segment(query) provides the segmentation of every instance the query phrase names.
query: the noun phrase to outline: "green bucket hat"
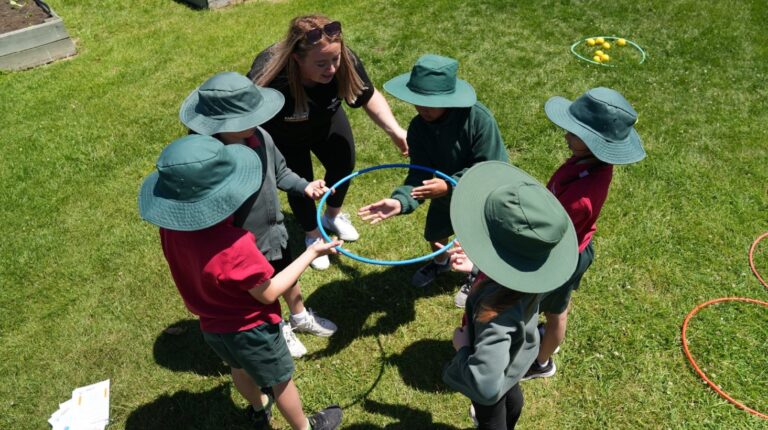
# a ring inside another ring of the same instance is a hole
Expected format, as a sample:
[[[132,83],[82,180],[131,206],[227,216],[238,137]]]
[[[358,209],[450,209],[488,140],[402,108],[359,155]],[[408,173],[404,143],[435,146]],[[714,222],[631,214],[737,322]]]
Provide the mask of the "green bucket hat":
[[[410,73],[400,75],[390,80],[383,85],[384,89],[395,97],[414,105],[439,108],[462,107],[470,107],[477,102],[476,94],[472,86],[465,81],[457,78],[458,62],[452,58],[429,54],[422,56],[417,60]]]
[[[194,132],[205,135],[212,135],[222,132],[240,132],[261,125],[278,113],[284,104],[284,96],[277,90],[257,86],[246,77],[234,72],[223,72],[213,76],[189,94],[182,104],[179,114],[181,122]]]
[[[574,227],[567,214],[557,199],[540,183],[521,169],[501,161],[487,161],[475,165],[463,175],[453,193],[450,208],[450,215],[453,227],[466,254],[481,271],[500,284],[514,290],[529,293],[544,293],[555,289],[565,283],[576,270],[578,258],[578,243]]]
[[[190,135],[174,141],[163,150],[156,164],[157,170],[146,177],[139,192],[138,203],[140,215],[144,220],[167,229],[183,231],[201,230],[221,222],[236,211],[248,198],[259,190],[262,180],[260,160],[256,152],[246,146],[237,144],[225,145],[213,137],[198,135]]]
[[[608,88],[599,87],[590,90],[572,102],[562,97],[552,97],[545,103],[545,112],[549,119],[557,125],[579,137],[596,157],[600,160],[610,164],[629,164],[642,160],[646,155],[640,138],[634,127],[638,118],[638,114],[624,97],[616,91]]]

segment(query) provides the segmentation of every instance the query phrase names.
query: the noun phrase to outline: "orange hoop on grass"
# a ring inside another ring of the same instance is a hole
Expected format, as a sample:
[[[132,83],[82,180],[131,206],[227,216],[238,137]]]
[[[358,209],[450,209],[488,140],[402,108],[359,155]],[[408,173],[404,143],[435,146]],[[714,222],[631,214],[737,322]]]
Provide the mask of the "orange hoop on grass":
[[[758,243],[766,237],[768,237],[768,232],[764,233],[755,240],[751,246],[749,252],[749,261],[751,269],[754,274],[764,287],[768,289],[768,284],[761,276],[755,267],[753,255]]]

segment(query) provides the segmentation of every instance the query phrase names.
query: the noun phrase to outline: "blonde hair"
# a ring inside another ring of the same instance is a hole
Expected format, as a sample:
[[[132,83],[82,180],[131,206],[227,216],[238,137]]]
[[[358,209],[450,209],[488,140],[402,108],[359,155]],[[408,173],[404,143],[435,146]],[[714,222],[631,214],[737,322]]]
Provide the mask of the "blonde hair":
[[[300,67],[292,54],[296,53],[300,58],[305,58],[308,52],[316,47],[339,42],[341,46],[341,55],[340,64],[334,76],[338,85],[338,96],[352,105],[365,88],[363,81],[357,73],[355,61],[352,54],[345,45],[341,33],[331,38],[323,32],[320,40],[314,44],[310,44],[305,37],[306,32],[316,28],[321,29],[327,24],[331,22],[330,18],[320,15],[297,16],[291,21],[286,38],[270,48],[271,58],[264,68],[253,78],[253,82],[260,86],[266,86],[275,79],[282,70],[286,69],[290,91],[295,103],[295,114],[308,112],[308,98],[302,84]]]

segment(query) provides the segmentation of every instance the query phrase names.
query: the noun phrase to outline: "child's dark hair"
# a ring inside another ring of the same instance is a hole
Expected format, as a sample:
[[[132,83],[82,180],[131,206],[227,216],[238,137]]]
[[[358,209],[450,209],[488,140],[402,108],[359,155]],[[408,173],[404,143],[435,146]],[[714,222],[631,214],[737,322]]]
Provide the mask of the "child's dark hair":
[[[498,290],[483,299],[477,306],[475,313],[475,319],[482,323],[486,323],[492,320],[509,308],[517,304],[523,298],[530,294],[506,288],[499,288]],[[472,290],[472,294],[477,294],[483,289],[493,282],[490,278],[484,278]],[[532,300],[526,310],[526,314],[533,313],[538,300]]]

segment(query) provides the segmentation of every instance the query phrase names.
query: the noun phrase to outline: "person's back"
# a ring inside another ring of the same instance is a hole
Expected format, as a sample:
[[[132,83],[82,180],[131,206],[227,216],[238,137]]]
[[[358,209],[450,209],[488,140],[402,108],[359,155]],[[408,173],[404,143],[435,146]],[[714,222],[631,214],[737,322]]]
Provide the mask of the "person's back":
[[[277,298],[294,284],[303,271],[316,256],[333,252],[333,247],[341,244],[337,241],[311,247],[293,263],[272,278],[274,270],[258,249],[253,235],[231,225],[232,214],[261,187],[262,173],[260,160],[256,153],[241,144],[225,145],[210,136],[190,135],[173,142],[164,149],[156,163],[157,171],[144,179],[138,200],[141,217],[160,228],[161,244],[177,288],[189,310],[199,316],[204,340],[230,368],[235,387],[252,406],[245,411],[256,429],[269,429],[272,404],[276,402],[283,415],[294,430],[320,429],[335,429],[340,425],[342,413],[338,406],[332,406],[308,418],[304,415],[298,391],[292,379],[294,364],[280,330],[281,316]]]
[[[269,280],[273,273],[272,267],[254,244],[254,236],[245,230],[233,226],[230,218],[209,228],[195,231],[179,231],[161,228],[160,233],[162,248],[175,283],[188,309],[200,318],[202,331],[222,333],[246,330],[265,323],[278,324],[282,320],[279,302],[264,304],[255,299],[248,290]]]

